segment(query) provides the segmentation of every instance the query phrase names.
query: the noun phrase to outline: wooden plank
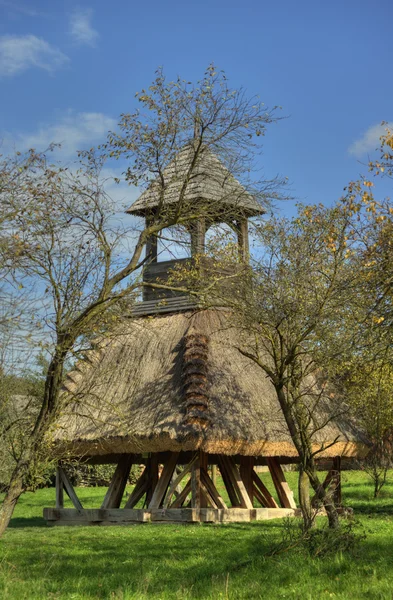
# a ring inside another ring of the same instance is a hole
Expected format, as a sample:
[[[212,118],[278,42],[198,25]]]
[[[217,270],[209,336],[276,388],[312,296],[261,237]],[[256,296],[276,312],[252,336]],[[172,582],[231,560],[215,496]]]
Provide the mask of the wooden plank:
[[[208,492],[212,498],[217,508],[228,509],[224,501],[220,495],[209,475],[207,471],[201,471],[201,482],[205,487]]]
[[[229,497],[232,507],[236,507],[240,505],[240,502],[238,497],[236,491],[228,472],[225,464],[221,456],[218,459],[221,475]]]
[[[181,507],[187,498],[191,491],[191,480],[189,480],[183,490],[169,508],[177,508]]]
[[[64,509],[44,508],[44,517],[50,525],[116,525],[132,523],[155,522],[172,522],[176,523],[199,522],[247,522],[251,520],[260,520],[280,518],[291,516],[297,516],[297,511],[283,508],[273,509],[259,508],[250,510],[241,508],[219,509],[207,508],[198,510],[192,509],[155,509],[150,512],[143,509]]]
[[[171,522],[199,522],[200,518],[199,509],[189,508],[166,509],[162,508],[156,509],[151,509],[151,521],[154,522],[158,521]]]
[[[241,508],[229,508],[229,509],[221,511],[220,520],[222,522],[249,522],[251,519],[251,512],[254,512],[249,509]]]
[[[272,478],[275,487],[281,503],[283,508],[292,509],[296,509],[296,502],[295,504],[293,493],[289,487],[288,483],[287,483],[281,466],[275,458],[268,458],[267,461],[268,465]]]
[[[77,510],[81,510],[84,508],[83,507],[76,494],[72,485],[63,469],[59,466],[58,468],[59,474],[62,480],[64,488],[67,494],[72,502],[74,506]]]
[[[240,501],[241,508],[253,509],[253,505],[245,487],[233,458],[228,456],[223,456],[222,459],[227,468],[230,477],[235,488]]]
[[[153,494],[151,501],[149,505],[149,510],[158,509],[164,498],[170,481],[174,471],[179,455],[178,451],[177,453],[171,453],[169,459],[165,464],[162,472]]]
[[[148,478],[148,470],[146,466],[134,487],[134,488],[124,507],[126,509],[133,509],[135,506],[147,491],[149,483]]]
[[[64,490],[62,478],[58,467],[56,469],[56,484],[55,482],[56,488],[56,509],[59,509],[64,508]]]
[[[167,492],[163,506],[165,508],[170,506],[171,499],[177,487],[185,476],[190,472],[198,457],[197,453],[192,459],[186,466],[174,479],[170,485]]]
[[[191,500],[191,504],[192,508],[197,509],[201,509],[201,493],[200,470],[201,472],[200,465],[200,459],[198,455],[192,467],[191,472],[191,493],[192,491]]]
[[[119,461],[102,504],[100,509],[112,509],[120,507],[124,492],[128,479],[133,460],[133,455],[124,455]]]
[[[254,485],[254,493],[257,497],[257,492],[261,495],[262,501],[258,498],[260,502],[264,507],[271,508],[279,508],[278,504],[267,488],[261,480],[257,473],[253,469],[252,474],[252,478]]]
[[[98,524],[102,522],[109,523],[145,522],[150,520],[150,513],[142,509],[135,509],[131,510],[123,509],[84,509],[80,510],[72,509],[60,509],[44,508],[44,518],[49,521],[61,521],[65,524],[73,523],[86,524]]]
[[[269,508],[268,511],[268,519],[272,519],[297,516],[297,512],[295,509],[279,508]]]

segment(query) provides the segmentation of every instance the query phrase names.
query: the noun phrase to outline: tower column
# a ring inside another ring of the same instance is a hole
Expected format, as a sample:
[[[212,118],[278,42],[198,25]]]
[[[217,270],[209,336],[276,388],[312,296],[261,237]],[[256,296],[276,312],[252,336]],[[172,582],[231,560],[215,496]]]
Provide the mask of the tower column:
[[[151,255],[150,256],[150,262],[157,262],[157,237],[156,235],[152,235],[147,239],[145,247],[146,255],[147,256]],[[152,216],[151,218],[146,216],[146,226],[148,227],[152,224],[153,220]]]
[[[244,262],[248,262],[249,258],[249,244],[248,225],[248,221],[245,217],[240,220],[236,221],[236,225],[238,241],[239,255]]]
[[[200,254],[204,253],[205,246],[206,223],[204,218],[199,218],[190,224],[191,242],[191,256],[195,256],[196,254]]]

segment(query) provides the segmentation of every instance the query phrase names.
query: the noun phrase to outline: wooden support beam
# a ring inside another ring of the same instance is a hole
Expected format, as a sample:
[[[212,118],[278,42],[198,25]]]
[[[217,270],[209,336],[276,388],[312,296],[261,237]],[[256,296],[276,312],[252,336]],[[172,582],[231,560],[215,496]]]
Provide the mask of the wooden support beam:
[[[146,494],[145,507],[149,506],[150,503],[159,478],[158,469],[159,464],[158,461],[158,453],[154,453],[147,459],[147,463],[146,465],[148,470],[147,475],[148,482],[148,486]]]
[[[249,246],[248,225],[248,221],[245,217],[236,223],[238,235],[238,239],[239,257],[245,262],[249,262]]]
[[[203,471],[207,473],[208,467],[208,454],[202,451],[199,451],[200,467],[200,475],[201,477]],[[210,497],[209,492],[205,489],[201,496],[201,508],[207,508],[209,504],[210,503],[215,501],[211,498],[210,500]],[[203,492],[203,485],[201,481],[202,490]]]
[[[124,455],[119,461],[113,476],[109,487],[100,509],[112,509],[120,507],[124,492],[128,479],[133,460],[133,455]]]
[[[217,483],[217,465],[213,464],[212,466],[211,464],[211,479],[215,487]]]
[[[189,495],[191,491],[191,478],[187,483],[183,490],[175,500],[170,507],[171,508],[181,508]]]
[[[60,509],[64,508],[64,490],[63,481],[58,467],[57,466],[56,471],[56,509]]]
[[[254,465],[254,461],[253,457],[249,456],[240,456],[240,475],[246,489],[252,504],[253,502],[254,488],[252,476],[253,469]]]
[[[220,495],[209,475],[207,471],[201,470],[201,483],[204,487],[206,491],[211,498],[213,502],[211,502],[212,506],[216,505],[217,508],[222,509],[226,509],[227,507],[224,501]]]
[[[151,511],[140,509],[85,509],[84,510],[44,508],[44,518],[48,520],[48,525],[68,526],[73,525],[114,525],[119,524],[152,522],[185,523],[196,522],[231,523],[287,517],[296,515],[297,511],[290,509],[268,509],[264,508],[250,509],[235,508],[225,509],[219,509],[209,508],[196,510],[191,508],[171,509],[155,509]]]
[[[62,467],[58,466],[58,471],[63,483],[64,488],[67,494],[72,502],[74,506],[77,510],[82,510],[83,507],[77,496],[73,487]]]
[[[231,503],[232,507],[240,507],[240,501],[237,495],[236,490],[229,475],[225,462],[222,459],[222,455],[218,459],[219,466],[221,475]]]
[[[252,479],[254,486],[254,494],[263,507],[272,508],[279,508],[278,504],[267,488],[263,483],[257,473],[253,469],[252,474]]]
[[[191,472],[191,489],[192,493],[191,500],[191,504],[192,508],[197,509],[201,509],[201,488],[200,475],[201,471],[200,464],[200,459],[198,455],[192,467]]]
[[[148,472],[147,467],[145,467],[134,488],[131,494],[126,503],[124,508],[131,509],[135,507],[135,506],[147,491],[149,483],[148,478]]]
[[[175,492],[177,487],[185,476],[190,472],[198,457],[198,455],[196,454],[186,466],[172,481],[168,489],[163,506],[165,508],[169,507],[171,502],[172,497]]]
[[[296,502],[295,504],[293,493],[289,487],[288,483],[286,481],[284,473],[281,466],[278,461],[274,458],[268,458],[267,462],[271,476],[281,504],[283,508],[287,508],[296,509]]]
[[[168,460],[165,464],[153,494],[151,501],[149,505],[149,510],[159,508],[165,496],[169,483],[171,479],[179,456],[179,452],[171,453]]]
[[[230,479],[238,497],[242,508],[252,509],[253,505],[242,480],[240,474],[234,461],[233,457],[226,456],[222,456],[222,463],[224,464]]]

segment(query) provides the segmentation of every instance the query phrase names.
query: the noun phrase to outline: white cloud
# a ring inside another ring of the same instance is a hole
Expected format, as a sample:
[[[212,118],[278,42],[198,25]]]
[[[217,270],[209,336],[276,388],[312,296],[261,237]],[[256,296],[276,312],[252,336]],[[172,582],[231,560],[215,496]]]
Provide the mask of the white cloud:
[[[17,136],[5,135],[4,142],[7,148],[13,146],[18,150],[23,151],[30,148],[34,148],[39,151],[45,151],[52,143],[61,144],[61,158],[76,158],[76,154],[77,150],[85,149],[96,143],[104,142],[108,131],[116,128],[117,120],[102,113],[92,112],[84,112],[76,113],[70,110],[56,122],[51,124],[41,124],[36,131],[29,133],[22,133]]]
[[[75,42],[81,45],[85,45],[94,46],[99,36],[98,32],[92,27],[91,22],[93,14],[93,10],[88,8],[86,9],[76,9],[72,14],[70,18],[70,34],[73,38]]]
[[[68,57],[55,47],[52,46],[44,40],[33,35],[5,35],[0,37],[0,76],[12,76],[22,72],[32,67],[41,68],[51,73],[65,65],[69,61]]]
[[[384,134],[387,127],[392,127],[393,123],[390,123],[386,125],[377,124],[369,127],[362,136],[358,139],[354,141],[348,149],[349,154],[359,158],[370,152],[372,152],[379,146],[380,142],[380,136]]]
[[[21,133],[17,135],[5,134],[0,141],[0,153],[4,154],[11,153],[15,150],[24,151],[30,148],[34,148],[38,151],[45,151],[53,143],[60,143],[62,148],[54,150],[53,161],[60,160],[62,164],[66,164],[71,171],[77,168],[77,151],[85,149],[106,141],[106,137],[109,130],[117,130],[117,120],[103,113],[93,112],[77,112],[70,110],[53,123],[42,124],[33,132]],[[124,209],[129,207],[141,193],[136,188],[127,184],[124,180],[124,174],[125,166],[114,160],[111,165],[107,164],[102,170],[101,175],[107,193],[114,201],[119,211],[123,215]],[[118,185],[114,179],[118,179],[122,182]]]
[[[40,13],[35,9],[20,3],[15,2],[15,0],[0,0],[0,5],[7,9],[10,14],[20,13],[20,14],[32,17],[38,16]]]

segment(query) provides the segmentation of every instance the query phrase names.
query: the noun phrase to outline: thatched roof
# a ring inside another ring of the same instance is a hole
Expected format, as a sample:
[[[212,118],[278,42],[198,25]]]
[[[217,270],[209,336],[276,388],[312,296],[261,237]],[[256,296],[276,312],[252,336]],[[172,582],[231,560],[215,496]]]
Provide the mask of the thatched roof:
[[[239,331],[229,326],[228,313],[222,310],[207,310],[196,313],[186,312],[152,318],[141,318],[127,321],[107,340],[104,347],[79,364],[66,383],[69,405],[58,425],[55,439],[61,447],[76,456],[131,452],[186,451],[199,448],[210,453],[295,457],[297,453],[291,441],[272,385],[259,367],[239,353],[236,347],[239,343]],[[348,456],[364,454],[365,447],[355,430],[348,424],[335,421],[327,424],[313,440],[316,446],[338,440],[334,446],[324,450],[321,456]],[[325,419],[326,413],[321,409],[318,419]]]
[[[246,216],[256,216],[264,212],[259,204],[233,176],[222,163],[209,149],[205,148],[193,170],[191,178],[188,184],[184,199],[184,204],[192,207],[196,201],[206,203],[211,209],[214,214],[223,209],[228,213],[233,210]],[[164,206],[169,207],[176,204],[179,200],[179,194],[192,158],[193,150],[189,145],[182,150],[163,172],[165,183]],[[143,216],[160,204],[160,197],[161,183],[157,178],[147,189],[132,206],[128,209],[127,213]]]

